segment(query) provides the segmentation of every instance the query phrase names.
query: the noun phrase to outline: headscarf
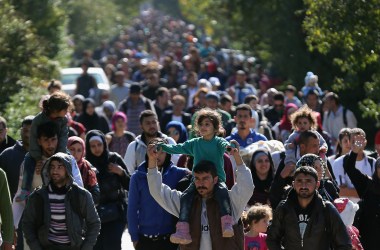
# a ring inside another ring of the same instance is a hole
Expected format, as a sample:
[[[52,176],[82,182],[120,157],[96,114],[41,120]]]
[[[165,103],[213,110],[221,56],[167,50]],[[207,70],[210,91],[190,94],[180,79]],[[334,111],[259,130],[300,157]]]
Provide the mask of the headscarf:
[[[257,149],[252,155],[250,164],[250,168],[253,180],[254,186],[255,184],[255,189],[257,188],[258,190],[263,191],[268,190],[273,180],[274,172],[274,164],[271,155],[268,150],[262,149]],[[257,174],[256,169],[256,161],[258,157],[263,155],[263,154],[267,155],[269,160],[270,166],[267,178],[264,180],[260,180]]]
[[[115,112],[112,117],[112,130],[115,131],[116,129],[116,125],[115,125],[117,120],[121,118],[125,124],[126,122],[127,124],[127,117],[123,112],[117,111],[119,112]]]
[[[288,103],[285,107],[285,110],[283,115],[280,121],[280,122],[279,126],[280,130],[284,130],[291,131],[292,127],[291,121],[289,120],[288,115],[289,110],[292,108],[296,110],[298,109],[298,106],[296,104],[292,103]]]
[[[73,136],[68,138],[68,142],[67,145],[68,149],[71,145],[77,143],[81,145],[83,150],[82,154],[80,158],[77,162],[78,167],[82,176],[83,183],[85,188],[89,189],[96,185],[97,183],[96,173],[95,172],[92,168],[91,164],[83,158],[85,157],[86,151],[85,143],[82,138],[81,138],[77,136]]]
[[[86,135],[86,140],[85,145],[88,150],[86,152],[86,159],[100,172],[107,171],[108,162],[109,156],[109,151],[108,146],[106,142],[105,136],[101,131],[97,130],[90,130]],[[99,157],[94,155],[91,151],[90,148],[90,138],[94,136],[98,136],[101,138],[103,145],[104,149],[102,153]]]
[[[79,161],[77,161],[77,164],[78,166],[80,170],[84,163],[84,157],[86,152],[85,148],[85,144],[82,138],[81,138],[77,136],[72,136],[68,138],[67,148],[71,147],[73,144],[78,143],[82,146],[83,151]]]
[[[296,168],[298,168],[302,166],[307,166],[315,168],[314,165],[314,163],[318,160],[320,161],[322,169],[322,179],[323,179],[325,174],[326,168],[327,167],[326,163],[321,157],[314,154],[305,154],[298,160],[296,164]]]
[[[168,132],[169,128],[174,127],[179,133],[179,139],[177,143],[181,143],[185,142],[188,138],[188,134],[186,128],[183,124],[183,123],[176,121],[170,121],[166,126],[165,131]]]

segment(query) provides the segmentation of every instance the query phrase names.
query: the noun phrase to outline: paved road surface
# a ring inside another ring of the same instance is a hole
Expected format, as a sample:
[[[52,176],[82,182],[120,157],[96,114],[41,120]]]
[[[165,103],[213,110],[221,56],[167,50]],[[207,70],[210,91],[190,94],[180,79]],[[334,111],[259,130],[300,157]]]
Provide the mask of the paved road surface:
[[[128,234],[128,229],[126,229],[123,235],[122,242],[122,249],[125,250],[134,250],[133,244],[132,244],[129,233]]]

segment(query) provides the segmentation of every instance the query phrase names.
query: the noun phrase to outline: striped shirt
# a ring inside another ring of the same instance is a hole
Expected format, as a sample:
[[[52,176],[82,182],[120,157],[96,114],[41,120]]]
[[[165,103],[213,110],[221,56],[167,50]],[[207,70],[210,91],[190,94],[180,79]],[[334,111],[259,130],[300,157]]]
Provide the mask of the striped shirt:
[[[65,199],[66,193],[66,187],[60,188],[54,187],[49,184],[48,191],[49,200],[51,213],[50,228],[49,226],[48,240],[56,245],[70,245],[70,241],[67,228],[66,219]]]

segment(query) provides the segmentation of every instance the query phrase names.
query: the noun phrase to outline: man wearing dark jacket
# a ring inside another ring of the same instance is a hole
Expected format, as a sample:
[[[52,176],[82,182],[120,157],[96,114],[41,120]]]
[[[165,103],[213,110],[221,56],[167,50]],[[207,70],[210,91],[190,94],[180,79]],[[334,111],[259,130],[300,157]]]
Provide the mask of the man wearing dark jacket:
[[[36,189],[29,197],[23,217],[23,229],[26,240],[31,249],[93,249],[100,230],[100,220],[95,208],[91,194],[86,190],[74,183],[72,173],[71,156],[63,153],[56,153],[45,162],[42,171],[43,184],[42,188]]]
[[[16,193],[19,181],[20,167],[24,159],[25,155],[29,149],[29,141],[31,125],[34,116],[28,116],[24,118],[21,124],[20,133],[21,137],[21,141],[16,141],[16,144],[0,153],[0,168],[3,169],[7,176],[11,197],[12,201]]]
[[[317,171],[311,167],[304,166],[297,169],[294,175],[293,190],[290,191],[286,200],[281,202],[275,211],[272,223],[268,228],[267,243],[268,248],[272,250],[288,249],[295,250],[301,249],[316,250],[328,250],[332,247],[337,250],[352,250],[351,242],[345,226],[336,208],[329,201],[323,201],[317,191],[319,184]]]
[[[13,146],[16,142],[13,138],[8,135],[7,134],[8,130],[7,128],[7,124],[6,120],[2,117],[0,115],[0,153],[4,151],[5,149]]]

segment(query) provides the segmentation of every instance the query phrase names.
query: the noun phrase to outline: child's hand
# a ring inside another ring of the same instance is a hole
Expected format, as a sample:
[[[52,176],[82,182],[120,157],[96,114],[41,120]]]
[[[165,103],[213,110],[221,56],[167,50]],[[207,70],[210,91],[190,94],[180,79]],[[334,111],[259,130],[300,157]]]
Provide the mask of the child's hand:
[[[35,169],[35,173],[38,175],[42,174],[41,173],[42,168],[43,166],[43,162],[42,160],[38,160],[36,163]]]
[[[324,153],[324,155],[327,151],[327,148],[325,147],[320,147],[319,149],[319,153]]]

